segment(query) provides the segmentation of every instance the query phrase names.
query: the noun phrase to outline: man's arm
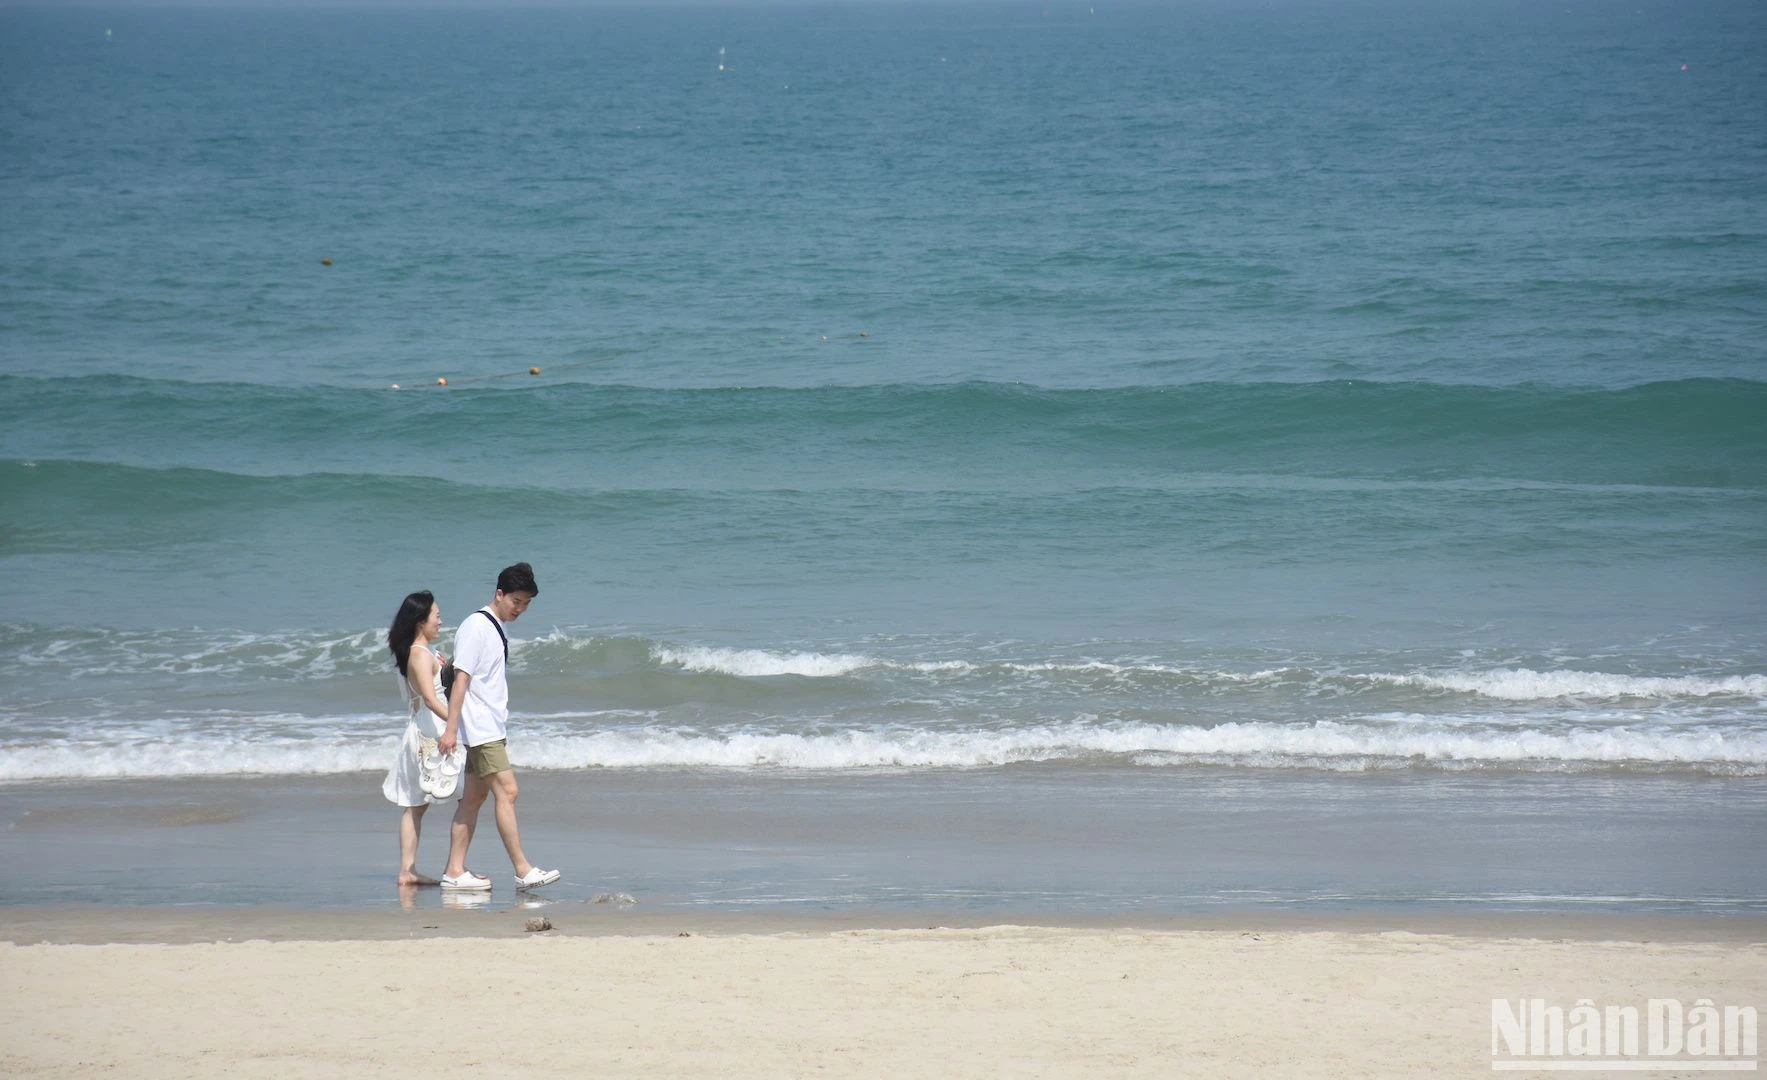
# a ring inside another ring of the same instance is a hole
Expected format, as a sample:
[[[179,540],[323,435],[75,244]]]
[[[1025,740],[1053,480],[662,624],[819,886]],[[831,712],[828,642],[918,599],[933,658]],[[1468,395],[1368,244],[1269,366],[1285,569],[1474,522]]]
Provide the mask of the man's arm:
[[[457,632],[455,646],[455,676],[449,692],[449,705],[443,737],[437,741],[443,753],[451,753],[457,742],[463,708],[474,673],[487,667],[488,638],[494,631],[484,624],[486,620],[469,616],[460,626]]]
[[[455,675],[450,688],[445,732],[438,740],[438,748],[442,754],[452,754],[457,744],[457,736],[462,708],[471,679],[471,674],[456,665]]]

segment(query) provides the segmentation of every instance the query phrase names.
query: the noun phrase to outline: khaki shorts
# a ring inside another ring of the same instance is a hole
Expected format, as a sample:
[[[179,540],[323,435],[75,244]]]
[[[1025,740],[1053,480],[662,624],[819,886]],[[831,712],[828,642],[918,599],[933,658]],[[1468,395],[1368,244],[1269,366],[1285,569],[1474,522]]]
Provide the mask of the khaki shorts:
[[[482,778],[488,777],[500,772],[507,772],[512,770],[508,755],[506,740],[498,740],[468,748],[466,765],[472,775]]]

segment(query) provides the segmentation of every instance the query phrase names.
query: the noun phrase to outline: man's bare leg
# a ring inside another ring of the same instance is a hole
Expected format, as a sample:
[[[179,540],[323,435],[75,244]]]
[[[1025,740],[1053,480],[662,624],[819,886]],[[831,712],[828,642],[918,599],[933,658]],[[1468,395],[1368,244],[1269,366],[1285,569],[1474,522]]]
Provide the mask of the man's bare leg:
[[[400,824],[400,838],[401,860],[397,883],[401,886],[425,886],[437,884],[437,880],[416,872],[416,860],[422,820],[428,805],[403,808]]]
[[[515,806],[519,790],[515,775],[512,770],[495,773],[489,779],[489,785],[495,797],[495,820],[504,845],[513,865],[516,877],[524,877],[533,869],[533,865],[526,857],[521,845]]]
[[[475,830],[480,810],[490,791],[489,783],[485,778],[470,774],[466,779],[465,786],[451,824],[451,840],[449,858],[444,872],[447,877],[457,877],[466,872],[465,861]]]

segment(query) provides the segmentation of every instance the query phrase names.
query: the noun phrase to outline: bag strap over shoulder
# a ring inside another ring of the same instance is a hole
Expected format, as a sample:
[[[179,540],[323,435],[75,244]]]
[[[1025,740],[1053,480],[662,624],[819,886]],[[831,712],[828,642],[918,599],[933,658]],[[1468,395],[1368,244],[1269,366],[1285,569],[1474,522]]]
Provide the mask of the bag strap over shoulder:
[[[476,614],[484,615],[491,623],[496,630],[503,644],[503,648],[506,664],[508,663],[509,647],[508,639],[498,619],[490,612],[482,608],[477,610]]]

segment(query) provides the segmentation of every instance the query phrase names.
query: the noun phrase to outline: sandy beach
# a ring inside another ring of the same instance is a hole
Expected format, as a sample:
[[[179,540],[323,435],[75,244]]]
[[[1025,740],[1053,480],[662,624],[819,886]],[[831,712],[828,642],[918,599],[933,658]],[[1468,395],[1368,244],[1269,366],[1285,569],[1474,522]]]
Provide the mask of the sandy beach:
[[[1750,784],[1654,778],[1266,776],[1196,769],[1174,784],[1160,771],[1063,769],[854,775],[531,771],[522,780],[534,816],[523,836],[569,873],[541,896],[517,897],[491,846],[480,857],[498,890],[477,900],[391,886],[389,818],[369,776],[69,781],[0,786],[0,863],[19,868],[0,889],[0,1076],[377,1076],[1348,1077],[1491,1076],[1491,999],[1644,1007],[1649,999],[1767,1004],[1767,917],[1761,916],[1761,797]],[[426,835],[428,859],[440,857],[439,828]],[[525,932],[541,916],[555,929]]]
[[[1301,923],[1213,918],[1154,929],[1034,926],[862,929],[806,924],[558,914],[553,932],[526,933],[523,915],[450,921],[446,913],[352,914],[78,909],[15,910],[0,921],[0,1072],[10,1076],[198,1076],[564,1075],[639,1076],[1490,1076],[1490,998],[1543,997],[1569,1008],[1576,999],[1643,1006],[1648,997],[1758,1004],[1767,999],[1767,929],[1760,920],[1525,918],[1415,922],[1413,929],[1381,930],[1367,920]]]
[[[0,1080],[186,1078],[1351,1078],[1759,1073],[1757,1014],[1767,1010],[1767,88],[1767,0],[1687,4],[716,2],[409,0],[0,0],[0,805]],[[462,741],[513,768],[462,850],[484,768],[446,797],[421,789],[408,664],[413,625],[464,673],[450,691]],[[493,892],[415,887],[465,865]],[[1676,1045],[1642,1039],[1674,1005]]]

